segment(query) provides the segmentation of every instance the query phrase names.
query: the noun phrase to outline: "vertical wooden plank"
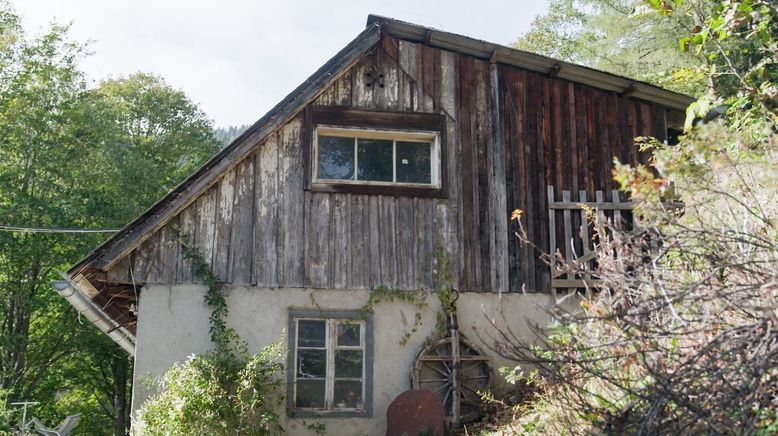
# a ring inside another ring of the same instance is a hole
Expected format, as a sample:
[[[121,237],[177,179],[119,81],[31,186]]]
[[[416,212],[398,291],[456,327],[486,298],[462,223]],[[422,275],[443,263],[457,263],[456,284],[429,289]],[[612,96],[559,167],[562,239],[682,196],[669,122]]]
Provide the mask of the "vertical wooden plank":
[[[279,136],[279,186],[278,190],[279,236],[279,255],[279,280],[283,286],[300,287],[304,286],[303,273],[304,268],[303,249],[305,235],[304,212],[302,148],[300,141],[302,127],[301,116],[299,115],[280,128]]]
[[[434,208],[429,212],[434,214],[434,221],[432,225],[437,236],[433,244],[430,259],[435,250],[441,248],[451,266],[454,281],[453,286],[460,288],[460,273],[463,264],[462,251],[463,240],[462,236],[462,216],[460,212],[462,203],[462,158],[460,146],[460,136],[457,130],[459,109],[458,102],[458,55],[449,51],[441,51],[440,88],[440,106],[446,115],[445,132],[446,144],[443,144],[447,159],[446,183],[447,199],[434,202]],[[434,286],[434,275],[431,268],[427,280]]]
[[[573,238],[571,214],[571,209],[564,209],[563,213],[564,227],[565,258],[565,262],[569,263],[573,261],[575,257],[573,253]],[[571,192],[565,189],[562,193],[564,202],[571,202]],[[568,279],[574,279],[574,275],[568,271],[567,276]]]
[[[382,225],[389,225],[381,223],[381,213],[380,196],[369,196],[367,205],[368,209],[368,230],[369,235],[368,254],[369,252],[368,286],[374,288],[380,286],[389,286],[383,283],[382,265],[382,259],[381,255],[383,251],[382,244],[385,244],[381,237],[383,233],[381,230]]]
[[[549,253],[551,257],[550,274],[552,281],[556,274],[556,256],[557,252],[556,233],[555,210],[549,208],[548,212],[549,232]],[[547,188],[547,199],[549,207],[553,203],[555,198],[554,187],[549,185]]]
[[[339,106],[350,106],[352,101],[352,77],[353,67],[351,70],[345,73],[337,80],[336,85],[336,91],[335,104]]]
[[[619,209],[615,209],[613,215],[614,225],[616,229],[621,229],[623,224],[622,219],[622,214]],[[612,192],[612,200],[614,204],[620,204],[620,195],[619,191],[614,189]]]
[[[307,234],[309,250],[305,250],[308,257],[306,262],[308,278],[310,282],[310,286],[316,288],[329,288],[331,284],[331,275],[332,269],[330,245],[333,226],[331,204],[331,194],[325,193],[310,193],[310,212],[307,222],[307,228],[313,230]]]
[[[256,173],[257,184],[256,191],[257,197],[256,241],[254,253],[254,275],[257,285],[263,287],[275,287],[279,286],[278,275],[278,259],[277,255],[279,226],[277,209],[278,187],[278,165],[279,159],[278,134],[271,134],[259,148],[257,152]]]
[[[397,274],[396,278],[397,286],[403,289],[410,290],[415,288],[415,277],[416,251],[414,247],[422,242],[423,238],[433,237],[433,235],[424,235],[419,233],[416,228],[414,202],[414,198],[410,197],[400,197],[395,200],[395,232],[397,267]]]
[[[195,202],[196,216],[195,244],[199,253],[209,265],[213,265],[214,245],[215,230],[216,224],[216,202],[218,187],[214,186],[199,197]]]
[[[153,234],[137,248],[134,251],[132,276],[136,282],[146,283],[151,278],[152,280],[156,279],[156,268],[155,263],[157,255],[156,251],[158,236],[157,234]]]
[[[379,49],[376,54],[380,63],[378,63],[379,72],[384,75],[383,84],[377,83],[373,85],[374,101],[374,107],[378,109],[389,110],[399,110],[399,81],[398,66],[395,60],[388,55],[385,51]]]
[[[571,179],[570,189],[574,192],[579,192],[578,167],[577,123],[576,118],[576,93],[574,83],[567,83],[567,93],[568,99],[566,107],[567,111],[567,119],[569,147],[569,151],[568,158],[570,163]]]
[[[598,146],[596,135],[594,93],[591,88],[586,88],[586,100],[587,128],[587,145],[584,164],[587,168],[588,182],[587,188],[589,192],[595,192],[595,186],[600,186],[597,181],[597,174],[595,165],[592,164],[596,159],[596,150]]]
[[[436,53],[439,57],[439,50],[433,48],[428,46],[419,44],[418,48],[421,48],[422,62],[421,66],[422,70],[422,90],[420,98],[420,109],[425,112],[433,112],[435,109],[435,79],[438,72],[435,63]]]
[[[353,289],[361,289],[369,287],[369,282],[366,278],[370,275],[369,248],[370,243],[369,234],[370,234],[367,196],[359,195],[349,195],[350,199],[350,269],[348,273],[350,278],[348,286]]]
[[[184,209],[179,215],[180,237],[184,239],[190,244],[194,243],[195,222],[194,215],[194,210],[191,206]],[[179,261],[178,270],[178,283],[193,283],[193,265],[191,261],[185,258],[183,247],[181,247],[181,242],[178,243],[180,248],[178,257]]]
[[[230,246],[231,241],[234,198],[235,168],[233,168],[226,173],[218,183],[218,198],[216,214],[216,222],[215,251],[212,265],[215,275],[223,281],[228,281],[230,258],[231,251]]]
[[[159,267],[159,275],[160,283],[175,283],[177,276],[178,250],[178,240],[173,229],[179,226],[177,216],[160,230]],[[213,259],[208,259],[211,263]]]
[[[533,84],[535,91],[531,105],[527,109],[533,111],[536,117],[535,124],[536,145],[537,149],[536,156],[536,167],[534,171],[538,174],[536,179],[538,192],[537,201],[537,212],[542,219],[537,222],[538,226],[536,235],[540,240],[541,247],[549,246],[548,231],[543,231],[542,226],[543,222],[548,219],[549,212],[546,194],[547,186],[553,185],[553,181],[550,166],[552,149],[548,141],[549,131],[549,111],[548,86],[547,79],[537,74],[532,74],[536,79]],[[536,284],[538,290],[543,290],[550,283],[548,269],[544,267],[542,262],[536,262],[536,268],[539,274]]]
[[[492,263],[490,248],[492,244],[491,240],[494,236],[492,222],[494,211],[489,209],[489,196],[491,189],[489,182],[489,163],[492,150],[490,150],[488,144],[491,127],[488,104],[488,97],[490,93],[488,89],[489,77],[489,71],[488,62],[476,60],[474,64],[476,81],[475,86],[475,104],[471,109],[476,125],[474,131],[477,156],[477,197],[476,208],[478,220],[477,222],[478,256],[479,261],[476,266],[476,273],[478,277],[478,290],[487,291],[493,288],[491,269]]]
[[[475,146],[472,139],[473,121],[471,115],[472,106],[474,102],[473,83],[474,68],[472,58],[467,56],[461,56],[460,60],[458,125],[459,129],[462,167],[460,174],[461,178],[462,198],[461,205],[463,249],[462,254],[463,263],[462,274],[463,291],[472,291],[476,284],[477,244],[477,210],[476,190],[477,179]]]
[[[589,234],[589,223],[587,219],[585,210],[581,208],[580,212],[581,220],[581,235],[583,250],[582,254],[584,256],[588,255],[591,251],[590,247],[591,241]],[[586,191],[582,190],[579,193],[579,201],[583,203],[587,201]],[[587,273],[584,278],[588,280],[591,279],[591,274]],[[592,262],[587,262],[590,266]],[[589,269],[587,267],[587,272]]]
[[[379,208],[380,250],[380,255],[381,285],[393,288],[398,286],[398,265],[399,257],[396,242],[397,235],[396,220],[396,203],[395,198],[387,196],[381,196],[378,198]]]
[[[499,68],[496,64],[490,64],[490,100],[491,126],[489,139],[491,152],[489,158],[490,167],[489,176],[489,209],[492,213],[492,236],[490,246],[490,256],[492,263],[491,291],[507,292],[509,288],[508,257],[508,219],[506,185],[506,160],[503,115],[504,110],[501,97]]]
[[[349,278],[351,271],[351,249],[353,242],[352,236],[351,221],[352,223],[351,210],[351,202],[348,194],[332,194],[332,241],[331,245],[332,273],[332,287],[336,289],[345,289],[349,287]]]
[[[352,105],[357,108],[369,109],[373,108],[374,96],[374,89],[373,85],[367,86],[367,77],[368,73],[372,73],[373,60],[375,55],[365,55],[353,68],[352,83]]]
[[[399,64],[405,78],[403,81],[404,86],[402,91],[403,95],[402,99],[405,103],[405,110],[413,111],[418,110],[419,105],[420,83],[420,76],[418,73],[420,66],[417,65],[417,44],[402,40],[399,40]]]
[[[231,251],[231,257],[230,282],[235,284],[246,285],[251,283],[251,272],[253,265],[253,254],[254,242],[253,231],[255,220],[254,165],[256,158],[253,153],[236,166],[235,192],[234,196],[232,241],[230,245]]]
[[[130,274],[130,255],[126,255],[113,265],[106,273],[106,279],[108,282],[125,283],[132,283],[132,278]]]
[[[640,155],[638,150],[634,143],[634,139],[638,134],[638,118],[637,103],[631,100],[627,100],[628,110],[628,120],[630,141],[630,145],[633,152],[632,155],[632,165],[636,166],[640,160],[641,161]]]

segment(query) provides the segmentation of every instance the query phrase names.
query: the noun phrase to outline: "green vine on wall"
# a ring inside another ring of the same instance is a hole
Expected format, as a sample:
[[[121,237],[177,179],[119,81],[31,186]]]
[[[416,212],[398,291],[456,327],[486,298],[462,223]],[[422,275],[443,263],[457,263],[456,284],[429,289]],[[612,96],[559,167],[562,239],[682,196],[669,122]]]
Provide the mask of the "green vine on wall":
[[[185,259],[192,262],[195,275],[201,279],[206,288],[204,301],[211,312],[209,319],[209,333],[212,341],[215,345],[218,352],[234,355],[246,355],[247,347],[240,339],[236,331],[225,324],[228,313],[228,307],[222,291],[222,283],[213,271],[210,265],[191,243],[187,237],[181,234],[177,228],[173,230],[179,240],[182,250]]]
[[[371,290],[368,302],[359,310],[365,318],[378,303],[390,303],[396,301],[407,303],[413,306],[417,309],[414,315],[414,323],[409,331],[405,332],[400,340],[400,345],[405,346],[413,334],[417,332],[423,321],[422,311],[430,306],[426,301],[427,293],[423,290],[408,291],[380,286]],[[433,261],[434,267],[435,288],[433,292],[437,295],[441,308],[436,317],[436,332],[442,337],[447,335],[447,312],[453,310],[455,301],[454,278],[452,263],[442,248],[438,247],[435,252]]]

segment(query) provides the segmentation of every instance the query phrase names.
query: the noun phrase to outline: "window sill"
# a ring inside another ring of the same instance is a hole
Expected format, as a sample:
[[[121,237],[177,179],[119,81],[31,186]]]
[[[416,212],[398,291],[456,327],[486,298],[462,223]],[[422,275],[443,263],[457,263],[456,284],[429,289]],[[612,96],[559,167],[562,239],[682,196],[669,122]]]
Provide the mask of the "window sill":
[[[444,198],[445,196],[442,188],[436,187],[392,185],[359,184],[345,183],[325,183],[317,182],[312,184],[308,190],[312,192],[335,193],[344,193],[370,195],[379,195],[428,198]]]
[[[336,410],[330,411],[320,410],[322,411],[310,410],[293,410],[288,410],[287,416],[290,418],[363,418],[372,418],[371,414],[365,411],[360,412],[354,411],[340,411]]]

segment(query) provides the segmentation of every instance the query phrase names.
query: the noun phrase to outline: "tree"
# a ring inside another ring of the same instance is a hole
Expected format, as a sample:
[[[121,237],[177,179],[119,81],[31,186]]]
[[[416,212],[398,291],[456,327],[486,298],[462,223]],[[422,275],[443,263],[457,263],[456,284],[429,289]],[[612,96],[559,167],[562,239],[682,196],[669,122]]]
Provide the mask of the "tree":
[[[89,90],[78,65],[85,52],[84,46],[68,39],[67,28],[55,25],[45,34],[32,40],[25,35],[10,5],[0,2],[0,224],[42,228],[119,228],[143,211],[219,149],[210,120],[184,93],[167,85],[161,78],[140,73],[124,78],[105,81]],[[113,426],[117,435],[126,432],[132,367],[125,353],[92,326],[82,322],[70,305],[50,289],[50,282],[100,242],[104,235],[15,232],[1,231],[0,236],[0,391],[7,391],[7,400],[39,400],[35,415],[53,424],[69,413],[82,412],[81,428],[92,434],[104,434]]]
[[[712,91],[690,108],[690,122],[677,147],[645,138],[644,145],[652,150],[652,165],[632,167],[615,162],[614,177],[639,205],[635,212],[639,231],[628,231],[593,217],[597,230],[595,271],[587,271],[586,265],[549,256],[547,260],[570,274],[590,274],[602,283],[602,289],[587,289],[577,310],[560,315],[541,335],[542,347],[510,340],[503,330],[504,346],[498,350],[519,363],[532,362],[543,379],[544,396],[528,406],[519,424],[546,433],[563,429],[578,433],[651,434],[774,434],[778,429],[778,207],[774,200],[778,194],[778,133],[775,129],[778,109],[774,103],[778,8],[768,1],[651,1],[661,17],[679,14],[695,17],[696,25],[679,37],[681,49],[693,48],[706,59]],[[715,119],[707,111],[718,103],[729,107],[726,116]],[[665,207],[667,198],[683,200],[683,210]]]
[[[687,16],[674,16],[670,19],[662,17],[650,10],[643,0],[550,0],[548,14],[535,18],[529,31],[520,37],[515,44],[516,48],[538,53],[554,58],[587,66],[627,77],[645,81],[695,95],[704,90],[704,76],[696,73],[695,67],[704,63],[704,59],[695,52],[682,52],[678,50],[678,39],[693,27],[693,20]]]

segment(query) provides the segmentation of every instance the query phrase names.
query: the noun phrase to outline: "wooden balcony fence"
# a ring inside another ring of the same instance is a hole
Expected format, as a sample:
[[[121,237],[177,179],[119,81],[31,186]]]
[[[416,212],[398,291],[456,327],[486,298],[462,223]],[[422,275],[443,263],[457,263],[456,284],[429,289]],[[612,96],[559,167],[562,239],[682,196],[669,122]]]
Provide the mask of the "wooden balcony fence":
[[[641,231],[635,228],[632,211],[637,203],[624,199],[624,193],[617,190],[611,190],[609,201],[605,192],[601,190],[595,191],[595,199],[588,199],[586,191],[579,191],[575,199],[570,191],[562,191],[561,201],[556,198],[554,186],[547,186],[549,214],[549,253],[557,259],[561,256],[564,262],[576,262],[585,265],[585,270],[591,271],[594,269],[595,255],[593,249],[596,242],[596,230],[586,217],[586,209],[596,210],[599,222],[610,222],[617,228],[632,228],[630,232]],[[557,267],[557,262],[550,262],[551,289],[555,293],[562,289],[568,292],[587,287],[597,287],[602,284],[590,273],[576,274]]]

